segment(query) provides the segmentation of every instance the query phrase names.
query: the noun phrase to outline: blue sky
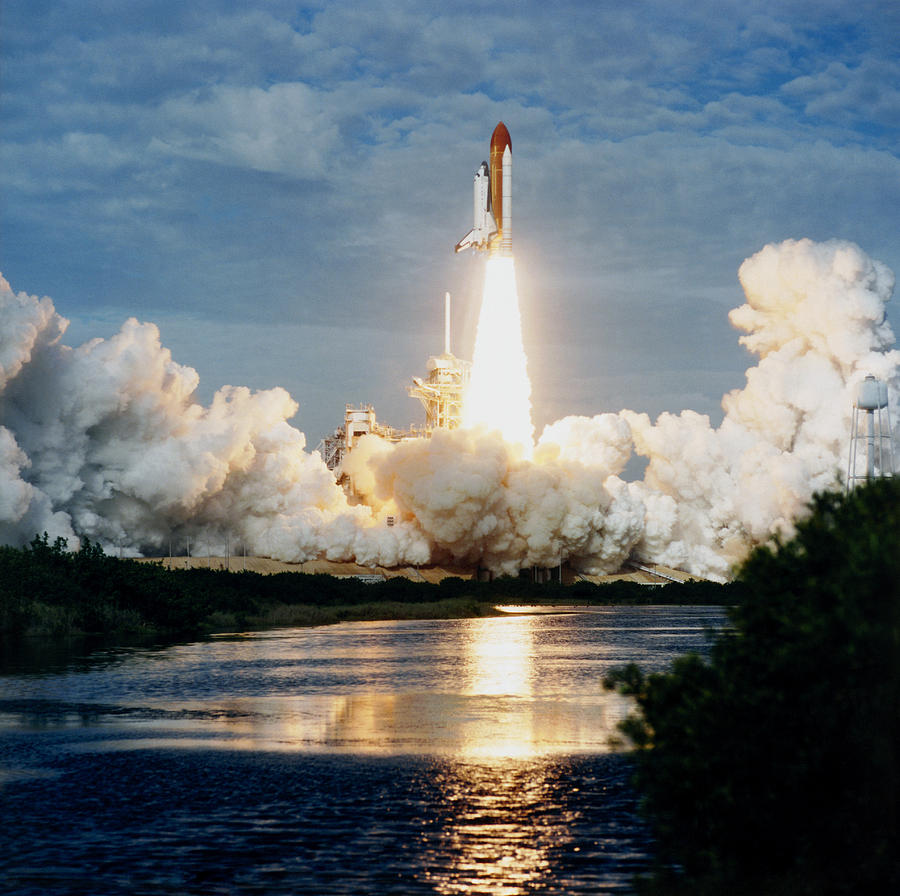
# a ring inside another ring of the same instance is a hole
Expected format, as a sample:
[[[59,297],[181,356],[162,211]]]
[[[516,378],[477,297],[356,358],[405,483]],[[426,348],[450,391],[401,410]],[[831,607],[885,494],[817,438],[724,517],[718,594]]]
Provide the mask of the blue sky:
[[[296,424],[315,442],[341,421],[345,402],[371,402],[385,421],[399,427],[422,418],[405,386],[442,347],[442,294],[454,294],[454,351],[470,357],[484,261],[450,251],[471,225],[471,179],[498,119],[510,127],[515,161],[515,255],[538,427],[572,412],[695,410],[717,416],[721,394],[742,384],[747,359],[726,314],[743,300],[736,269],[765,244],[790,238],[849,239],[900,274],[900,5],[884,2],[509,2],[227,3],[3,0],[0,10],[0,268],[15,290],[49,296],[70,321],[69,344],[114,333],[129,315],[155,322],[176,359],[199,370],[203,401],[220,385],[285,386],[301,405]],[[900,330],[896,297],[889,317]]]

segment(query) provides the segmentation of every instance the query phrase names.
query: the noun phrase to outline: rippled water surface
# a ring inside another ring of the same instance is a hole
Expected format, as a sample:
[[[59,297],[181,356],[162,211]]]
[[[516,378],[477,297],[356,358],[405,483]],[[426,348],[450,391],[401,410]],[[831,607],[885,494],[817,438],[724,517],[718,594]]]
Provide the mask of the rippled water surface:
[[[646,864],[650,843],[634,811],[627,757],[616,751],[616,725],[630,707],[599,684],[606,669],[634,660],[649,670],[663,668],[678,653],[707,647],[704,631],[724,622],[719,609],[640,607],[454,621],[378,622],[236,635],[167,648],[105,651],[59,659],[36,670],[8,658],[0,682],[0,890],[19,893],[567,893],[628,892],[631,875]]]

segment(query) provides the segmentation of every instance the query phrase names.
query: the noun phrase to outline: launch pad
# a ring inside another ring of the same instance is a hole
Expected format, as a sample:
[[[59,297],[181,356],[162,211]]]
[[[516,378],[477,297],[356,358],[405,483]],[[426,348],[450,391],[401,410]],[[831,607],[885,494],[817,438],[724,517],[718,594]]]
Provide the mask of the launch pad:
[[[444,350],[440,355],[429,357],[426,363],[427,375],[423,378],[414,376],[407,393],[421,402],[425,412],[425,424],[411,425],[405,429],[400,429],[378,422],[374,407],[370,404],[360,406],[346,405],[343,425],[321,441],[317,449],[339,483],[348,489],[349,483],[342,473],[343,460],[358,444],[363,436],[374,436],[392,444],[412,439],[429,438],[435,430],[452,430],[461,426],[463,403],[470,376],[471,363],[453,355],[450,350],[450,293],[445,293]]]

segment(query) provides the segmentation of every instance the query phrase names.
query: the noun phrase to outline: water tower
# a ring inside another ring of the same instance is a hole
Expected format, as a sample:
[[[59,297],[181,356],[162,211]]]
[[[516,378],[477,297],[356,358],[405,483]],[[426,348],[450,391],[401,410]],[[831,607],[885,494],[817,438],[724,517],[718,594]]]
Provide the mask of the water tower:
[[[893,450],[887,385],[869,374],[859,385],[853,411],[847,483],[847,490],[851,489],[859,482],[893,475]]]

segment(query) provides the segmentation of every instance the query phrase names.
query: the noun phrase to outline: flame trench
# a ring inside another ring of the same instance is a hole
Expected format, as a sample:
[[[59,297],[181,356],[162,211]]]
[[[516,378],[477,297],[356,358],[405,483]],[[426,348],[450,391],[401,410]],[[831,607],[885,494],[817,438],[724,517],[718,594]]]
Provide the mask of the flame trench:
[[[490,430],[498,430],[507,442],[520,446],[525,457],[532,455],[534,429],[531,417],[531,387],[527,372],[527,361],[522,340],[521,323],[513,257],[495,256],[487,260],[484,289],[475,345],[471,377],[463,408],[463,425],[468,428],[482,426]]]

